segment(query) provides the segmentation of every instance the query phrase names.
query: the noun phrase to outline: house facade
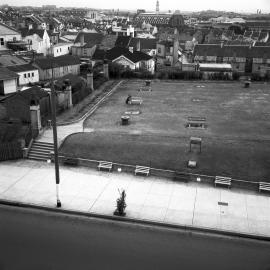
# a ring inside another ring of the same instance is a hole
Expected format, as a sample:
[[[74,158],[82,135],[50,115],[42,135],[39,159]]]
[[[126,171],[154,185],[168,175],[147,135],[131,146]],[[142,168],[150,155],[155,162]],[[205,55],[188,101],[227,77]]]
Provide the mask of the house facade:
[[[20,41],[22,38],[21,34],[16,30],[11,27],[8,26],[3,23],[0,22],[0,51],[3,50],[8,49],[7,46],[7,42],[14,41]]]
[[[50,38],[46,30],[46,29],[41,30],[29,29],[31,30],[25,29],[22,32],[23,39],[27,44],[28,50],[33,50],[37,52],[38,53],[42,53],[43,55],[47,55],[48,49],[51,47]]]
[[[201,63],[227,63],[232,65],[232,69],[234,72],[245,73],[252,73],[264,76],[269,73],[270,65],[270,46],[261,46],[263,47],[255,46],[227,45],[222,45],[199,44],[195,46],[193,54],[194,62]]]
[[[56,57],[69,54],[71,50],[71,48],[73,44],[72,42],[69,42],[65,43],[59,43],[50,47],[48,50],[48,54],[53,56]]]
[[[27,64],[23,65],[19,65],[9,66],[8,69],[18,74],[19,78],[18,80],[18,84],[21,86],[26,85],[30,83],[34,83],[39,82],[39,73],[38,69],[30,64]]]
[[[15,93],[17,90],[18,79],[19,75],[12,71],[4,67],[0,67],[0,95],[6,95],[8,94]]]

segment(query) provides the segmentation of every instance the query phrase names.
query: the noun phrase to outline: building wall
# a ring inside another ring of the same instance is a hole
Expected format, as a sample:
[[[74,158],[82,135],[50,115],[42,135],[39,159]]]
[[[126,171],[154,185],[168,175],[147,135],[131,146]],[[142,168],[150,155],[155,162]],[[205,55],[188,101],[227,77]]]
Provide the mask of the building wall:
[[[160,57],[165,57],[165,46],[161,44],[157,44],[157,56]]]
[[[54,56],[55,57],[56,57],[69,54],[72,44],[73,43],[69,43],[65,44],[61,44],[61,46],[57,45],[58,46],[52,46],[49,50],[49,54]]]
[[[79,75],[80,70],[79,65],[73,65],[69,66],[59,67],[53,69],[53,77],[55,78],[59,78],[66,75],[70,73],[75,75]],[[50,80],[52,77],[52,69],[49,69],[43,70],[39,68],[39,79],[42,80]]]
[[[1,35],[0,33],[0,49],[2,48],[6,48],[6,42],[9,41],[18,41],[22,39],[21,34],[17,33],[19,34],[16,34],[12,35],[14,34],[8,35]]]
[[[37,53],[41,53],[45,55],[47,55],[47,52],[50,47],[50,39],[47,33],[47,31],[45,31],[43,37],[44,38],[40,38],[37,34],[35,34],[28,36],[24,37],[24,39],[23,40],[29,44],[29,49],[35,50]]]
[[[24,72],[20,72],[16,73],[20,76],[19,79],[19,85],[25,85],[30,83],[34,83],[39,81],[39,71],[37,70],[31,70],[29,71]]]
[[[17,79],[11,79],[9,80],[4,80],[4,93],[6,94],[13,93],[17,91]]]
[[[78,46],[72,46],[71,49],[72,55],[75,55],[79,57],[92,57],[96,49],[96,45],[91,48],[87,48]]]

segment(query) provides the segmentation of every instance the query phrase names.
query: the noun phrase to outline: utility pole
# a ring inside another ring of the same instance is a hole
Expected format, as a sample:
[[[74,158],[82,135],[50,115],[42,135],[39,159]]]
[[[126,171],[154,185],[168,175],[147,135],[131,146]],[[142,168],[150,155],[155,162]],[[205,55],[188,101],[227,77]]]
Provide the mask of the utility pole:
[[[56,122],[56,106],[55,95],[56,95],[54,87],[53,74],[53,68],[52,59],[51,61],[52,74],[51,85],[51,97],[52,117],[53,132],[54,148],[54,158],[55,170],[56,190],[56,195],[57,203],[56,205],[59,209],[61,206],[61,202],[59,196],[59,187],[60,181],[59,170],[58,151],[57,131]]]

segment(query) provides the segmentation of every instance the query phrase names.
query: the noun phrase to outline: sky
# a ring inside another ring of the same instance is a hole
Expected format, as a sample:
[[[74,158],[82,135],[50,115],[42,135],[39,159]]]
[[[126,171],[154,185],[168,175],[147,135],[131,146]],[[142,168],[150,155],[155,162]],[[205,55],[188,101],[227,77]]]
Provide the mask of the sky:
[[[192,11],[209,10],[207,9],[216,10],[222,10],[240,12],[251,12],[256,13],[257,8],[258,9],[262,10],[262,13],[270,13],[270,0],[257,0],[253,1],[247,0],[190,0],[186,1],[180,0],[159,0],[160,6],[161,11],[175,10],[186,11]],[[155,11],[156,0],[138,0],[134,1],[122,0],[100,0],[96,1],[86,0],[58,0],[60,1],[52,0],[23,0],[25,1],[17,0],[0,0],[4,4],[8,4],[12,6],[30,5],[31,6],[40,6],[48,4],[53,4],[58,6],[72,7],[76,6],[77,7],[100,8],[105,9],[111,9],[130,10],[145,9],[148,11]]]

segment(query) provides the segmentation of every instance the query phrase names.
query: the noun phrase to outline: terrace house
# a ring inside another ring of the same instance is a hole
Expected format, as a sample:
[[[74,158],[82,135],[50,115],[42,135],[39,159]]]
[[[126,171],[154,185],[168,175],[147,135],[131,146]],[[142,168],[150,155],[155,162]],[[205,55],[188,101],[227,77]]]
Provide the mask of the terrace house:
[[[228,63],[232,65],[232,69],[234,72],[247,73],[255,73],[263,76],[269,74],[270,62],[270,47],[265,46],[263,47],[256,46],[256,47],[251,46],[233,45],[225,45],[199,44],[195,46],[193,54],[194,62],[205,63]]]

